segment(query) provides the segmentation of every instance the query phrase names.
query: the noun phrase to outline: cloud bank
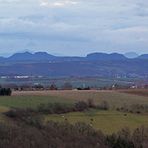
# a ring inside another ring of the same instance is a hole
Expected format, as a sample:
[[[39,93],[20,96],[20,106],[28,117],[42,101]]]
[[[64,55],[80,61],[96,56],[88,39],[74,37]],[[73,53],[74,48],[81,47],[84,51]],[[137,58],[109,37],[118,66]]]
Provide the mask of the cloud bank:
[[[0,54],[22,51],[28,49],[35,51],[43,50],[52,53],[58,53],[64,55],[82,55],[86,54],[90,52],[120,52],[135,51],[139,53],[148,53],[148,7],[148,2],[144,0],[101,0],[32,0],[28,0],[24,1],[20,0],[0,0]]]

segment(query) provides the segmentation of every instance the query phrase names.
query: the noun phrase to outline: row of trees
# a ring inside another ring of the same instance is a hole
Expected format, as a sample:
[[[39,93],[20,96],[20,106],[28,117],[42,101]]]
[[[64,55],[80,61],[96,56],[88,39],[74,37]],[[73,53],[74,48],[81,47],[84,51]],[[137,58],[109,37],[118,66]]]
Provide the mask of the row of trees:
[[[12,91],[11,90],[10,88],[0,88],[0,96],[11,96]]]
[[[4,87],[9,88],[10,88],[17,91],[20,90],[18,91],[29,90],[72,90],[74,88],[72,84],[68,82],[64,83],[62,86],[58,86],[54,83],[50,84],[52,85],[46,86],[45,86],[41,84],[33,84],[35,85],[29,84],[24,84],[19,86],[15,84],[9,84]],[[89,90],[92,88],[88,87],[78,87],[77,90]]]
[[[130,86],[125,86],[116,84],[108,86],[102,87],[96,87],[98,86],[94,87],[87,86],[77,87],[73,86],[70,82],[67,82],[63,84],[64,85],[59,86],[54,83],[51,83],[53,84],[47,86],[46,84],[46,86],[41,84],[24,84],[17,86],[19,85],[14,84],[10,84],[3,86],[6,88],[10,88],[14,90],[18,90],[21,91],[26,90],[24,91],[29,90],[70,90],[74,89],[81,90],[89,90],[93,89],[106,90],[112,90],[125,89],[129,89],[132,87]],[[148,88],[147,85],[143,88]]]
[[[19,85],[14,84],[10,84],[5,86],[6,88],[10,88],[16,91],[21,91],[25,90],[23,91],[32,90],[56,90],[60,89],[67,90],[72,90],[73,88],[73,86],[69,83],[64,83],[63,86],[60,87],[60,88],[55,84],[54,83],[48,86],[46,86],[39,84],[33,84],[35,85],[29,84],[24,84],[17,86]]]

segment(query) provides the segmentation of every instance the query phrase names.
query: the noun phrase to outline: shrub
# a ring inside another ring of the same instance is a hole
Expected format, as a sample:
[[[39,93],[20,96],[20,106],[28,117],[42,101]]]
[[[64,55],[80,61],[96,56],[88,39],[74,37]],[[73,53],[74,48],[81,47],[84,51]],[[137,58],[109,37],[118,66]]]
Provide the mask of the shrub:
[[[92,99],[88,99],[87,102],[89,108],[95,108],[94,100]]]
[[[29,108],[25,109],[15,108],[16,109],[12,109],[7,112],[4,113],[5,115],[11,118],[19,119],[24,120],[34,115],[35,114],[35,110]]]
[[[109,105],[107,101],[104,101],[100,103],[97,107],[98,109],[105,110],[109,110]]]
[[[0,88],[0,96],[11,96],[12,91],[11,90],[10,88]]]
[[[140,114],[143,113],[148,113],[148,105],[147,105],[133,104],[135,105],[125,106],[125,105],[122,107],[115,109],[118,111],[127,112]]]
[[[83,111],[88,109],[89,107],[87,103],[83,101],[78,101],[80,102],[75,103],[75,107],[76,111]]]
[[[37,111],[41,113],[50,114],[61,114],[70,112],[75,111],[75,108],[72,106],[66,104],[58,103],[50,103],[48,104],[41,104],[37,107]]]

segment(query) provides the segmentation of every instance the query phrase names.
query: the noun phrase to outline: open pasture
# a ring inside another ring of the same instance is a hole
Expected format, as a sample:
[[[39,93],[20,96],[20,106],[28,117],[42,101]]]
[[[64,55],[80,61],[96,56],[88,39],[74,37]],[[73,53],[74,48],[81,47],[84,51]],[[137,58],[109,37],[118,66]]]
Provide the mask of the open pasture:
[[[2,113],[8,110],[12,107],[25,108],[29,107],[30,108],[36,108],[39,104],[43,103],[43,104],[56,102],[63,103],[72,104],[76,102],[81,100],[86,101],[89,99],[93,99],[95,104],[97,104],[103,101],[107,101],[108,102],[110,106],[110,110],[106,111],[99,111],[93,110],[85,112],[80,112],[70,113],[62,115],[44,115],[45,121],[50,121],[50,120],[63,122],[61,121],[68,121],[71,123],[80,122],[84,122],[88,124],[92,124],[93,127],[97,129],[101,129],[103,132],[108,133],[116,132],[123,128],[124,127],[129,127],[131,130],[143,125],[148,126],[148,115],[124,113],[116,111],[115,111],[117,107],[120,107],[126,104],[126,105],[139,104],[148,104],[148,98],[147,96],[143,96],[121,92],[115,91],[98,91],[94,90],[88,91],[81,91],[74,90],[70,91],[39,91],[13,92],[12,96],[8,97],[0,97],[0,120],[4,119]]]
[[[39,91],[13,92],[13,96],[10,98],[6,98],[5,101],[8,99],[9,100],[16,100],[20,102],[18,105],[25,106],[26,104],[26,107],[29,103],[29,106],[34,106],[37,104],[47,102],[66,102],[71,103],[82,100],[85,101],[86,101],[89,99],[93,99],[96,104],[101,102],[103,101],[107,101],[109,104],[111,108],[115,109],[116,107],[120,107],[126,104],[126,105],[139,104],[148,104],[148,96],[143,96],[121,92],[115,91],[96,91],[98,90],[82,91],[72,90],[68,91],[64,90],[65,91]],[[0,99],[0,105],[1,103],[1,99],[3,100],[5,100],[1,98]],[[28,100],[28,104],[27,102]],[[22,105],[21,103],[22,101]],[[25,102],[25,105],[24,104]]]
[[[43,104],[50,103],[58,102],[61,103],[72,103],[75,101],[67,99],[66,98],[62,98],[54,96],[49,96],[51,95],[45,96],[40,96],[26,95],[28,94],[21,96],[10,96],[0,97],[0,107],[4,107],[11,108],[15,107],[18,108],[34,108],[43,103]]]
[[[45,116],[45,121],[55,121],[62,122],[67,121],[73,124],[77,122],[84,122],[87,124],[89,124],[94,128],[99,130],[100,128],[104,133],[109,134],[110,134],[114,132],[117,132],[123,128],[127,127],[128,128],[131,130],[133,130],[141,126],[148,126],[148,119],[147,115],[140,115],[127,113],[127,114],[115,111],[99,111],[91,110],[93,111],[69,113],[62,115],[49,115]]]
[[[134,95],[144,96],[148,97],[148,89],[132,89],[128,90],[124,90],[120,91],[122,92],[130,94],[134,94],[132,95],[136,94]]]

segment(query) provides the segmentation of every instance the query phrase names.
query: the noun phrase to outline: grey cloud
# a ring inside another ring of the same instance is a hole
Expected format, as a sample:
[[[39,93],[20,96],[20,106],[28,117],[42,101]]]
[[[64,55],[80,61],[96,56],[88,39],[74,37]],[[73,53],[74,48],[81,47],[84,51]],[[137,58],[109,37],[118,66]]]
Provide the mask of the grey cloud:
[[[91,50],[94,51],[106,50],[107,51],[113,51],[115,50],[121,52],[125,50],[137,50],[141,49],[141,52],[147,52],[148,46],[146,42],[148,35],[148,20],[148,9],[147,11],[148,2],[144,0],[90,0],[72,0],[72,2],[78,2],[71,6],[69,0],[65,3],[65,7],[46,7],[40,6],[41,0],[28,0],[19,2],[19,0],[5,0],[5,5],[6,6],[0,6],[0,39],[2,42],[2,38],[7,38],[9,40],[10,46],[15,48],[19,47],[21,51],[21,49],[26,48],[30,48],[34,47],[38,49],[45,48],[51,48],[56,50],[55,52],[61,53],[61,51],[67,53],[67,49],[71,50],[78,49],[74,51],[78,54],[87,52]],[[1,44],[1,48],[6,47],[9,49],[7,42],[3,40],[3,44]],[[51,3],[62,2],[62,0],[46,0]],[[17,41],[22,42],[26,42],[22,44],[22,48],[18,45]],[[4,1],[0,0],[0,3],[4,2]],[[11,3],[11,5],[7,3]]]

